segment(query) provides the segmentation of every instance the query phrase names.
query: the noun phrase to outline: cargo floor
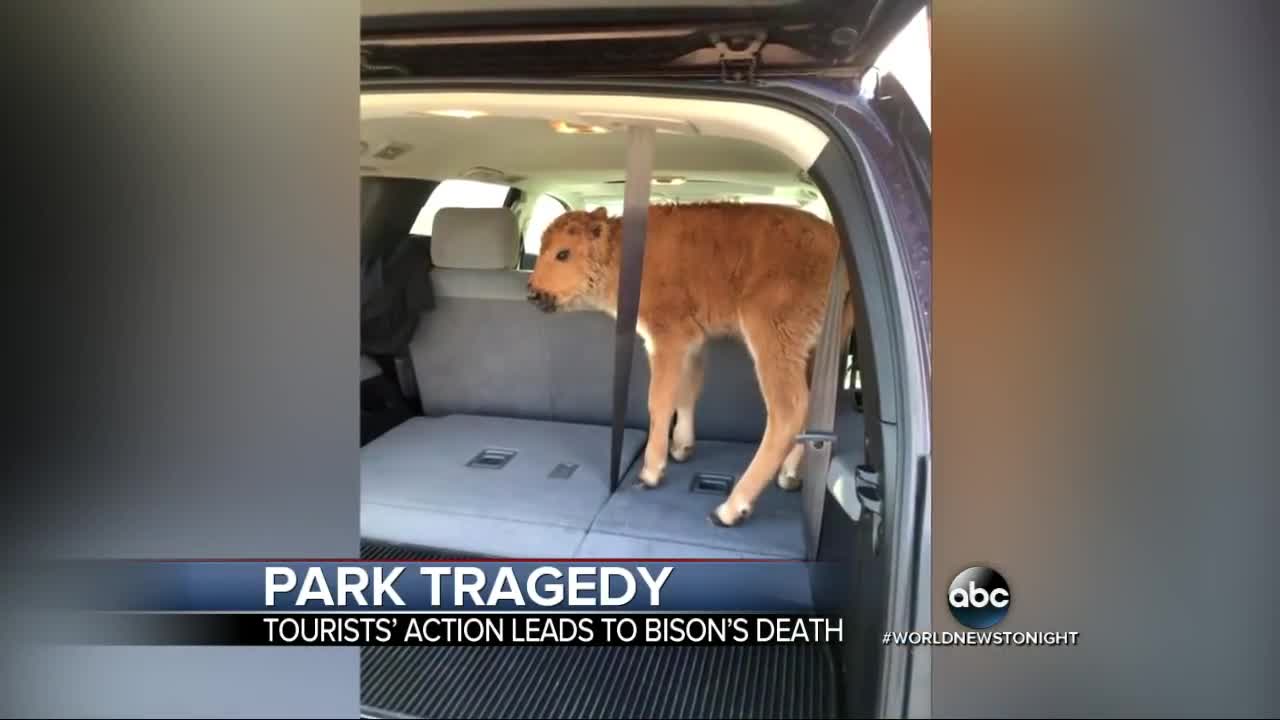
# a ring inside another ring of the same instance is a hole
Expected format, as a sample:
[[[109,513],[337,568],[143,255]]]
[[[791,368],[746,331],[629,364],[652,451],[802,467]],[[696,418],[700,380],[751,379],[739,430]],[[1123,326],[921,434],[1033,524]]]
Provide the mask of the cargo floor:
[[[826,646],[778,645],[731,647],[651,646],[623,647],[365,647],[361,655],[361,692],[363,713],[372,717],[484,718],[827,718],[838,717],[835,654]],[[366,541],[362,543],[362,557],[373,560],[437,559],[458,554]]]

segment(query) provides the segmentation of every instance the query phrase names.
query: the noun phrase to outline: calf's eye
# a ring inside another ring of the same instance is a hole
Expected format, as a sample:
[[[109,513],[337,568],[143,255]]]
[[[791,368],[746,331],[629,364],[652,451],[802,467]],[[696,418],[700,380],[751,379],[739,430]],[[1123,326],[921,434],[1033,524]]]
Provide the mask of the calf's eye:
[[[561,261],[565,261],[569,258],[570,252],[568,249],[561,249],[556,255],[556,260]]]

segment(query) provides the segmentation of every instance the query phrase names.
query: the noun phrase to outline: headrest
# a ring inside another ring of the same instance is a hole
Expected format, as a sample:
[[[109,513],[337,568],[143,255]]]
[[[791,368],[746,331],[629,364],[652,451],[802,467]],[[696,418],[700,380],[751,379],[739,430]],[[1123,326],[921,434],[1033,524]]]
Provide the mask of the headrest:
[[[489,208],[477,209],[452,207],[440,209],[434,217],[431,241],[431,258],[434,265],[441,268],[490,270],[513,269],[518,265],[519,241],[515,216],[508,208]]]

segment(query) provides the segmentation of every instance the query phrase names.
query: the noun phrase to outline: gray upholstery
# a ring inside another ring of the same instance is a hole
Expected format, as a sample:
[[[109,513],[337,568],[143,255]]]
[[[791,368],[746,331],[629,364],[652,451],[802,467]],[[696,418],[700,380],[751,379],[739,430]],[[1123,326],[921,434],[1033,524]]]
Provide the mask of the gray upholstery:
[[[688,492],[695,471],[708,470],[740,475],[750,461],[764,428],[765,413],[750,356],[739,340],[714,340],[706,351],[706,380],[696,416],[697,450],[691,463],[669,465],[666,484],[646,492],[635,485],[648,425],[648,361],[641,342],[636,345],[628,408],[623,487],[610,498],[608,480],[614,349],[614,320],[595,312],[544,314],[526,301],[528,274],[515,270],[515,233],[499,211],[444,209],[436,217],[432,241],[434,309],[424,314],[409,349],[424,414],[380,437],[362,450],[362,534],[369,538],[505,557],[606,557],[804,558],[801,497],[770,486],[746,527],[718,529],[706,517],[721,498]],[[497,470],[469,468],[466,463],[486,447],[519,451],[509,465]],[[579,466],[569,479],[553,479],[547,475],[562,462]]]
[[[444,208],[438,211],[433,221],[433,232],[430,245],[432,265],[442,268],[482,270],[500,270],[516,268],[519,257],[519,238],[515,215],[508,208]]]
[[[461,415],[434,418],[416,417],[383,435],[361,450],[362,536],[506,557],[570,557],[576,550],[594,518],[609,497],[608,470],[610,439],[609,428],[548,422]],[[485,449],[513,450],[517,454],[501,469],[468,467],[468,462]],[[644,433],[629,430],[624,437],[624,462],[628,463],[639,453]],[[550,477],[561,464],[578,466],[568,478]]]
[[[600,313],[577,313],[546,317],[543,321],[554,360],[550,379],[556,390],[554,398],[556,418],[578,422],[611,424],[614,350],[614,320]],[[695,414],[696,439],[757,442],[763,434],[766,415],[750,355],[740,341],[729,339],[712,340],[706,349],[704,384]],[[649,424],[648,405],[649,363],[642,343],[637,342],[632,365],[632,377],[628,399],[627,425],[647,429]]]
[[[761,496],[746,525],[734,528],[721,528],[711,523],[708,515],[726,496],[691,492],[690,487],[696,472],[712,472],[741,477],[757,448],[754,443],[708,442],[697,444],[694,457],[685,463],[669,463],[662,485],[649,490],[637,482],[641,462],[636,462],[626,476],[622,485],[597,516],[579,552],[582,557],[628,557],[654,551],[677,557],[743,557],[802,559],[806,556],[800,492],[785,492],[772,483]]]
[[[463,300],[499,300],[526,303],[528,274],[520,271],[504,271],[457,269],[438,269],[431,273],[433,291],[437,296]]]
[[[622,558],[703,559],[761,559],[760,555],[746,551],[682,542],[678,542],[615,534],[602,531],[591,531],[582,541],[574,557],[589,560],[595,558],[615,559]]]
[[[584,560],[599,558],[609,559],[628,558],[696,559],[730,560],[741,559],[785,559],[780,556],[710,546],[626,536],[593,531],[583,541],[575,557]],[[812,585],[804,574],[798,573],[796,582],[780,584],[771,590],[782,603],[812,606],[813,598]],[[749,534],[753,532],[746,525],[737,531]]]
[[[437,308],[424,316],[410,347],[424,411],[431,416],[457,412],[597,424],[611,424],[614,339],[613,319],[599,312],[544,314],[525,301],[526,272],[438,270],[432,272]],[[706,379],[695,420],[698,438],[756,442],[764,431],[765,411],[751,359],[741,341],[726,339],[711,342],[706,351]],[[628,405],[627,426],[647,430],[648,360],[640,342],[636,344]]]

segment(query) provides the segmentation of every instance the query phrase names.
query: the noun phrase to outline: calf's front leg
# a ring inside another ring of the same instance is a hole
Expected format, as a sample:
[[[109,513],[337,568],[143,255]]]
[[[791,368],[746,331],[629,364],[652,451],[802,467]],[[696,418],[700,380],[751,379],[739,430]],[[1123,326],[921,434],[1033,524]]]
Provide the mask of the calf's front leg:
[[[671,423],[681,378],[681,373],[685,355],[684,348],[658,341],[651,350],[649,356],[651,374],[649,390],[648,408],[650,420],[648,438],[645,453],[644,464],[639,476],[642,483],[648,487],[656,487],[661,482],[667,463]]]

